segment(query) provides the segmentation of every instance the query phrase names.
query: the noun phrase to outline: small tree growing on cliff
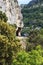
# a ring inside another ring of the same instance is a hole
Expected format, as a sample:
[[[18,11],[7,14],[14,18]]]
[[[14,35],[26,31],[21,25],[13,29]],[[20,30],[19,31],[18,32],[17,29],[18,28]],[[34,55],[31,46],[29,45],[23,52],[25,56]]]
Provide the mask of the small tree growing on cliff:
[[[4,20],[2,21],[7,22],[8,18],[7,18],[6,14],[1,11],[0,12],[0,20]]]

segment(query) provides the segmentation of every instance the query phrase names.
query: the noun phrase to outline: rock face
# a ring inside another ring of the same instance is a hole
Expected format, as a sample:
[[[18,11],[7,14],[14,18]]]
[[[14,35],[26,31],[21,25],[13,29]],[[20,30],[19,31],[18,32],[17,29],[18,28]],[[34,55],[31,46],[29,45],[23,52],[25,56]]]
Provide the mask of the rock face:
[[[7,17],[8,17],[8,23],[12,24],[16,24],[18,28],[19,27],[23,27],[23,23],[22,19],[23,19],[21,12],[21,9],[19,5],[18,6],[18,1],[16,0],[0,0],[0,11],[1,11],[5,12]]]

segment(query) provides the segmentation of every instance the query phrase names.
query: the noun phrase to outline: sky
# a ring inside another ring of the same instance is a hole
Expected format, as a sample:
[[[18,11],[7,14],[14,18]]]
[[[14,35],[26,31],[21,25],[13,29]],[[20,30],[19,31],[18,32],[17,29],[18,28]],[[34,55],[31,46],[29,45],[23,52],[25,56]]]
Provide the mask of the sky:
[[[18,3],[21,4],[26,4],[30,2],[32,0],[18,0]]]

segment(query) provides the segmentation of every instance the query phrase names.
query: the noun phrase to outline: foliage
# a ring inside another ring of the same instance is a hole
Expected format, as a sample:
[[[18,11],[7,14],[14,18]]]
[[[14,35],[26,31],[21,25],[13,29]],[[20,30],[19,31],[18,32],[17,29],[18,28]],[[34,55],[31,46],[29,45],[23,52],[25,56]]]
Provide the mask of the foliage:
[[[7,36],[9,40],[13,40],[15,35],[15,29],[10,25],[9,24],[2,21],[2,23],[0,20],[0,34],[3,35]]]
[[[2,21],[7,22],[8,18],[7,19],[6,14],[1,11],[0,12],[0,20],[4,20]]]
[[[42,50],[40,45],[38,46],[37,46],[36,50],[33,50],[28,53],[24,51],[22,51],[18,53],[16,58],[14,59],[13,64],[14,65],[42,65],[43,63],[43,54],[42,56],[43,52],[43,48]]]
[[[37,30],[34,30],[30,32],[29,37],[29,42],[36,43],[41,43],[39,44],[43,43],[43,34],[41,34],[40,35],[40,31],[42,33],[42,31],[40,29],[39,32]]]
[[[36,48],[37,45],[41,45],[43,48],[43,29],[37,30],[33,29],[35,30],[31,30],[29,34],[29,36],[27,40],[27,44],[26,49],[27,51],[31,51],[31,50]]]
[[[0,65],[11,65],[13,60],[13,57],[17,55],[16,54],[20,49],[20,45],[18,40],[16,40],[15,32],[15,28],[12,27],[14,26],[9,25],[6,21],[6,24],[4,21],[0,21]]]
[[[11,44],[6,36],[2,35],[0,35],[0,65],[8,65],[6,64],[10,65],[12,62],[12,48]]]
[[[24,5],[23,9],[22,7],[23,20],[25,29],[22,29],[25,31],[26,27],[32,27],[32,29],[37,27],[40,28],[40,27],[43,28],[43,5],[42,7],[43,1],[41,0],[34,0],[37,1],[37,5],[36,3],[35,5],[36,2],[34,3],[34,2],[35,1],[32,1],[26,5]],[[29,6],[31,7],[28,6],[32,4],[33,3],[35,4],[33,4],[33,6]],[[41,4],[40,5],[40,3],[41,3]],[[28,30],[27,31],[28,33]],[[24,32],[24,33],[25,33],[26,32]]]

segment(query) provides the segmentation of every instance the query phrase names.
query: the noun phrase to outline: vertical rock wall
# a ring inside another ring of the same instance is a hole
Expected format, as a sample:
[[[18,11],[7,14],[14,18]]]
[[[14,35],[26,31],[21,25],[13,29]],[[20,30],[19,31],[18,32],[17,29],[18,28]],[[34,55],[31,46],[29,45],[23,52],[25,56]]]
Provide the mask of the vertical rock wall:
[[[23,27],[23,23],[22,19],[23,19],[21,12],[21,9],[19,5],[18,6],[18,1],[16,0],[0,0],[0,11],[1,11],[5,12],[8,18],[8,23],[12,24],[16,24],[18,28],[19,27]]]

